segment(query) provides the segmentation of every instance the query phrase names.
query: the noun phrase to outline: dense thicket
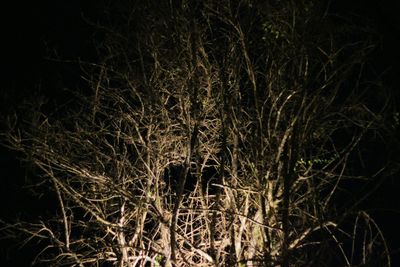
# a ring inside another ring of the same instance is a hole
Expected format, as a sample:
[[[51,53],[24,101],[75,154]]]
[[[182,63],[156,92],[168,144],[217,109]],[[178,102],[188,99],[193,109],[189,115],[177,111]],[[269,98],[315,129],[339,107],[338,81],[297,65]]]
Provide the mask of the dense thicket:
[[[368,80],[368,54],[374,47],[370,29],[331,16],[324,6],[316,1],[207,1],[177,1],[113,4],[105,9],[100,21],[92,21],[101,36],[95,46],[100,59],[96,62],[79,62],[88,88],[74,92],[74,103],[48,113],[45,104],[29,101],[24,114],[8,117],[9,130],[3,134],[5,145],[24,154],[24,159],[33,164],[40,175],[38,190],[53,191],[59,204],[58,211],[46,220],[8,224],[4,232],[10,234],[19,231],[49,244],[36,259],[56,266],[67,265],[79,266],[113,264],[120,266],[295,266],[391,265],[384,238],[371,216],[358,208],[359,196],[342,204],[344,185],[381,177],[384,165],[373,175],[362,176],[363,144],[368,138],[384,136],[395,122],[389,111],[390,100],[381,86]]]

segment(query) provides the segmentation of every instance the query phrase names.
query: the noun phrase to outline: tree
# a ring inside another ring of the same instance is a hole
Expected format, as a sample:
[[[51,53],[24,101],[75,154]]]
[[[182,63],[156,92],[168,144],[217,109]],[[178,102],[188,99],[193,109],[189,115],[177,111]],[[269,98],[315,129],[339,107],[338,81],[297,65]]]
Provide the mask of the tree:
[[[364,65],[373,45],[367,28],[348,29],[346,22],[329,16],[320,4],[310,1],[302,3],[271,1],[225,1],[223,6],[219,1],[209,0],[197,3],[191,1],[137,4],[110,7],[114,15],[106,17],[107,24],[96,25],[106,38],[96,47],[103,60],[94,63],[80,62],[88,90],[74,93],[75,105],[50,115],[44,103],[30,102],[24,115],[8,116],[8,130],[3,133],[5,145],[21,153],[25,160],[33,164],[40,175],[40,189],[54,191],[60,210],[45,221],[4,223],[3,233],[12,234],[21,230],[29,238],[41,239],[48,245],[35,260],[55,265],[84,266],[88,265],[157,266],[312,266],[371,264],[390,264],[390,259],[383,235],[374,221],[366,212],[357,209],[358,198],[351,205],[337,206],[334,201],[345,183],[354,179],[368,179],[357,174],[355,156],[367,133],[384,134],[389,117],[387,100],[372,107],[368,101],[370,92],[377,98],[385,99],[380,86],[366,81]],[[353,40],[347,35],[354,32],[361,35]]]

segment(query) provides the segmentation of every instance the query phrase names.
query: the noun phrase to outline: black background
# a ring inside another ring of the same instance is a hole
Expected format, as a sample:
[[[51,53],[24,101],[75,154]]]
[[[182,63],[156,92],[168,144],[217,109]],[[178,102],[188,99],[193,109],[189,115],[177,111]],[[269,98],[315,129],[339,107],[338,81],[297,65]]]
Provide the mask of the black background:
[[[93,49],[94,29],[85,22],[84,17],[96,18],[100,14],[103,7],[100,1],[56,0],[58,1],[14,1],[10,4],[1,8],[1,65],[1,87],[0,112],[5,112],[19,104],[25,96],[41,93],[51,98],[59,98],[63,96],[60,90],[64,87],[73,88],[80,85],[79,74],[64,64],[51,61],[45,58],[56,51],[65,58],[79,58],[83,60],[96,61]],[[398,88],[400,84],[400,1],[380,0],[382,1],[344,0],[338,1],[332,0],[330,11],[341,15],[353,13],[370,20],[381,35],[382,43],[378,50],[373,54],[373,60],[377,73],[385,72],[383,79],[386,86],[390,88],[400,104]],[[49,208],[48,202],[51,196],[30,196],[22,188],[28,174],[16,159],[16,155],[0,146],[0,217],[5,219],[38,214]],[[365,205],[365,209],[370,209],[387,238],[389,243],[393,249],[400,248],[400,229],[400,181],[398,175],[390,176],[383,185]],[[14,242],[2,240],[0,254],[2,266],[29,266],[35,252],[30,246],[22,250],[9,250],[15,246]],[[393,160],[400,163],[400,150],[397,143],[393,143]],[[371,151],[371,162],[383,156],[384,151],[376,147],[376,151]],[[393,266],[399,266],[398,255],[394,259]],[[59,73],[63,73],[62,80]]]

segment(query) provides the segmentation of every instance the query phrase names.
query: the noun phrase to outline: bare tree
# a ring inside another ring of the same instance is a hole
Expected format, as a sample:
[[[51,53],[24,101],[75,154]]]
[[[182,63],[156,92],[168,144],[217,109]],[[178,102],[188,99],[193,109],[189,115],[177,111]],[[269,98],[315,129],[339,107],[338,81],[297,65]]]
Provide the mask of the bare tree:
[[[29,114],[8,118],[9,130],[3,134],[6,146],[25,155],[25,159],[35,165],[44,185],[43,190],[55,191],[59,205],[59,212],[47,220],[4,224],[3,233],[25,232],[29,238],[45,240],[48,245],[37,257],[37,262],[47,262],[53,266],[79,266],[111,264],[117,266],[321,266],[332,264],[351,266],[358,264],[390,264],[390,259],[383,235],[371,217],[354,203],[339,214],[335,211],[334,198],[345,180],[366,178],[352,175],[351,159],[366,132],[378,133],[385,123],[385,103],[374,109],[369,107],[365,94],[377,86],[364,82],[363,65],[373,46],[369,39],[346,40],[344,22],[337,20],[337,28],[331,26],[334,22],[314,0],[300,3],[272,1],[222,1],[209,0],[198,3],[187,1],[155,7],[151,2],[140,6],[123,6],[124,11],[110,17],[109,25],[100,27],[107,39],[97,48],[105,59],[96,63],[80,63],[90,92],[75,93],[75,105],[69,110],[53,116],[42,111],[40,103],[30,102]],[[354,219],[352,230],[343,228],[344,222]],[[135,21],[134,17],[141,17],[140,24]]]

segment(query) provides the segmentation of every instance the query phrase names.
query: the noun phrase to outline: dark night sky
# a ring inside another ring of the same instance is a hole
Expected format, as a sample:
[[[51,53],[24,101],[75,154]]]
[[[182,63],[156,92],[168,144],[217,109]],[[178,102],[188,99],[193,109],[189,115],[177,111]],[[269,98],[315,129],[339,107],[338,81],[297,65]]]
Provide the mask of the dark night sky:
[[[8,96],[6,99],[2,91],[0,95],[0,112],[6,112],[8,108],[17,104],[24,96],[33,94],[39,90],[50,97],[57,97],[59,93],[59,88],[64,86],[71,87],[75,85],[78,74],[65,69],[62,65],[46,60],[45,56],[55,47],[59,54],[66,58],[79,58],[93,60],[94,55],[92,46],[93,32],[92,28],[85,23],[81,16],[82,13],[89,17],[97,17],[100,1],[56,0],[58,1],[42,0],[44,1],[12,1],[10,5],[1,7],[1,26],[2,40],[1,59],[2,69],[0,90],[7,92]],[[383,39],[382,48],[374,54],[377,72],[388,70],[385,80],[386,84],[392,87],[395,94],[400,99],[397,89],[400,83],[400,1],[390,0],[372,1],[354,0],[350,1],[342,0],[338,1],[332,0],[332,9],[339,14],[356,13],[372,20],[381,34]],[[7,203],[0,208],[0,217],[13,216],[22,212],[38,212],[41,207],[26,204],[33,202],[21,189],[23,182],[24,172],[12,154],[0,147],[0,175],[2,182],[0,189],[0,203]],[[392,177],[379,193],[386,198],[378,198],[381,207],[392,209],[397,209],[397,213],[382,212],[382,223],[389,240],[399,248],[400,242],[393,235],[400,234],[400,230],[396,230],[400,222],[400,201],[398,195],[392,192],[400,190],[400,182],[396,181],[397,177]],[[60,84],[59,72],[65,70],[64,84]]]
[[[1,23],[3,37],[1,55],[3,68],[2,79],[2,90],[17,91],[22,94],[32,91],[32,87],[38,87],[41,81],[50,79],[53,83],[57,78],[52,76],[57,74],[53,72],[54,66],[44,59],[49,50],[56,49],[59,55],[69,58],[77,57],[90,59],[93,54],[91,50],[91,38],[93,34],[92,28],[83,21],[81,14],[90,17],[94,17],[99,14],[99,1],[60,0],[56,1],[45,0],[41,1],[26,1],[27,3],[19,1],[12,1],[6,8],[2,8]],[[344,0],[332,0],[331,8],[339,14],[350,13],[356,13],[373,20],[384,37],[383,49],[376,60],[381,70],[391,65],[395,68],[391,75],[396,77],[400,67],[397,59],[400,57],[399,45],[400,33],[400,1],[392,0],[371,1],[361,0],[348,1]]]
[[[90,53],[89,47],[91,42],[91,29],[83,20],[81,14],[90,14],[95,12],[94,5],[91,9],[90,1],[66,1],[45,1],[22,3],[15,1],[7,8],[3,8],[2,21],[3,44],[2,55],[2,63],[6,72],[1,76],[6,80],[2,82],[6,89],[22,95],[32,92],[34,88],[39,86],[41,82],[46,81],[55,82],[58,78],[53,76],[58,75],[52,70],[59,65],[52,63],[45,59],[45,56],[54,51],[66,58],[74,58],[78,57],[82,58],[89,57]],[[50,91],[51,85],[46,86],[42,85],[46,91]]]

